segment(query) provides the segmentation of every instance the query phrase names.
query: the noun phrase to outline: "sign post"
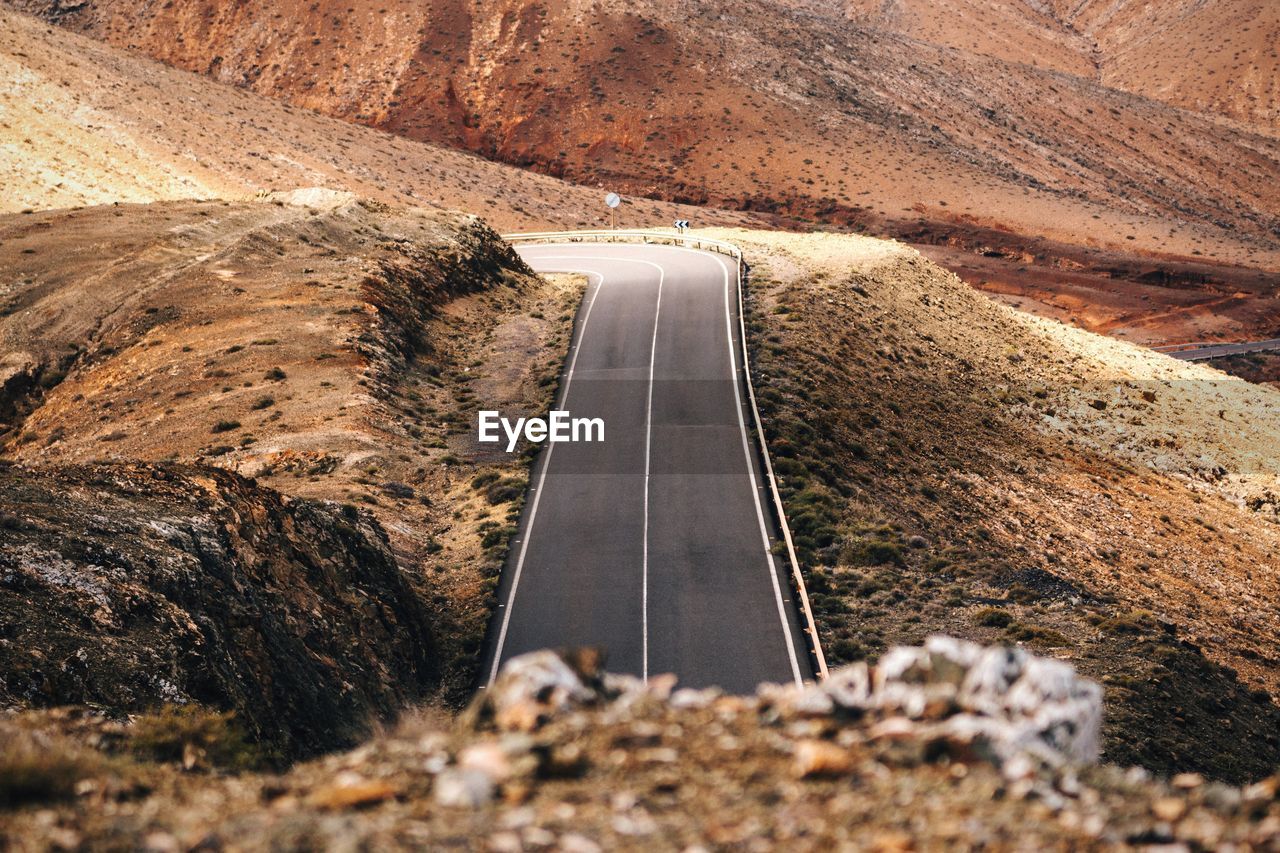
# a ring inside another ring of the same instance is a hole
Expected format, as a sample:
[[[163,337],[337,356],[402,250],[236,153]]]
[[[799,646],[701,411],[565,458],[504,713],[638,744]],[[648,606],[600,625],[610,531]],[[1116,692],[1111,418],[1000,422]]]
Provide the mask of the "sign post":
[[[610,192],[605,197],[605,203],[610,208],[612,225],[613,230],[617,230],[617,209],[622,201],[620,197],[617,193]]]

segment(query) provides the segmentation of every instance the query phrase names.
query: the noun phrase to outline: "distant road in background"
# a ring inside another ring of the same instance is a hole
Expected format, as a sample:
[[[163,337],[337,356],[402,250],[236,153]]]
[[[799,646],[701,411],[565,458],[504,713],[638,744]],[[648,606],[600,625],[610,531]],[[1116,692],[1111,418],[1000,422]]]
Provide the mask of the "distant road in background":
[[[1217,344],[1197,343],[1164,346],[1153,348],[1179,360],[1190,361],[1207,360],[1227,356],[1280,350],[1280,337],[1261,341]]]

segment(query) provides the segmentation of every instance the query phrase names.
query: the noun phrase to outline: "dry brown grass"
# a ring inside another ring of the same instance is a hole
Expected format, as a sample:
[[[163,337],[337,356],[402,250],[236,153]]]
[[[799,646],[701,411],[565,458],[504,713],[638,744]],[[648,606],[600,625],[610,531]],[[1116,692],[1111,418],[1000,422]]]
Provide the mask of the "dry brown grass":
[[[1274,557],[1280,542],[1273,492],[1280,470],[1270,450],[1280,441],[1280,393],[1078,330],[1023,315],[995,304],[905,247],[857,238],[725,232],[743,245],[753,266],[749,319],[765,422],[828,654],[835,662],[877,656],[886,646],[942,631],[990,641],[1022,642],[1069,660],[1108,685],[1107,750],[1111,760],[1240,779],[1262,775],[1280,761],[1280,713],[1271,697],[1280,685],[1280,625],[1266,603],[1280,596]]]

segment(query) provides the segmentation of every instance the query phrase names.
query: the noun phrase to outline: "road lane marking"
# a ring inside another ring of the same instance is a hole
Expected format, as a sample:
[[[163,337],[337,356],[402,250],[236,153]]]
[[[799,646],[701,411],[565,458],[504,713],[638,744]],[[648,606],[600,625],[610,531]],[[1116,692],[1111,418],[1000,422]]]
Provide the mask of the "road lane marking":
[[[494,658],[488,680],[490,686],[494,683],[500,664],[516,595],[542,492],[542,488],[556,444],[548,444],[546,453],[535,489],[536,493],[531,505],[525,540],[521,544],[510,590],[508,594],[508,602],[511,606],[505,608]],[[588,272],[585,274],[598,276],[599,280],[588,302],[578,334],[579,342],[584,337],[594,304],[605,280],[604,273]],[[567,402],[569,390],[577,360],[576,350],[571,357],[563,388],[560,395],[562,408]]]
[[[777,568],[769,542],[769,536],[759,495],[751,459],[750,444],[742,412],[744,404],[739,386],[737,357],[735,353],[729,287],[729,269],[722,259],[710,253],[665,245],[662,250],[683,252],[701,256],[717,263],[721,268],[724,278],[726,332],[729,348],[731,379],[737,404],[738,422],[757,520],[762,536],[762,542],[794,681],[798,686],[803,683],[777,574]],[[532,533],[539,495],[531,507],[526,539],[519,556],[508,601],[512,606],[506,609],[489,681],[491,686],[497,674],[526,549]],[[648,662],[647,587],[649,453],[649,424],[647,424],[646,438],[645,516],[643,603],[643,641],[644,653],[643,668],[646,679]],[[530,259],[534,261],[566,260],[579,261],[631,262],[649,265],[660,271],[660,287],[666,271],[660,264],[642,259],[612,256],[564,255],[538,255]],[[580,346],[595,298],[604,282],[603,273],[580,269],[540,270],[540,272],[573,272],[599,276],[600,281],[585,314],[576,347]],[[550,446],[538,481],[541,487],[550,463],[551,451]],[[575,350],[567,376],[564,392],[566,397],[577,354]],[[650,391],[650,417],[653,377],[653,353],[651,354]],[[551,244],[546,247],[563,250],[563,246]],[[655,313],[655,348],[657,318]]]
[[[664,250],[684,252],[701,256],[713,261],[720,266],[724,276],[726,331],[729,347],[731,373],[737,407],[738,419],[747,466],[747,475],[753,486],[751,493],[755,503],[755,508],[775,598],[794,679],[799,687],[803,682],[778,578],[777,566],[774,560],[759,492],[751,460],[750,444],[743,415],[744,404],[739,387],[738,368],[734,344],[733,329],[730,305],[729,283],[730,275],[729,265],[719,256],[708,252],[667,245]]]
[[[803,685],[803,681],[792,638],[778,578],[778,573],[771,549],[762,506],[752,467],[750,445],[742,412],[742,401],[739,386],[737,361],[733,343],[729,287],[729,268],[719,257],[711,256],[721,267],[724,274],[724,288],[726,331],[729,351],[731,372],[735,398],[738,404],[736,408],[748,476],[752,486],[751,490],[771,580],[794,680],[797,686]]]
[[[652,403],[657,336],[662,290],[665,279],[665,268],[654,262],[642,259],[579,255],[537,255],[532,260],[539,261],[558,260],[621,262],[639,263],[658,269],[658,286],[651,351],[648,392],[646,408],[646,430],[643,517],[642,562],[642,678],[647,683],[649,654],[648,607],[648,565],[651,427]],[[583,272],[583,270],[557,270],[557,272]],[[532,519],[531,515],[529,532],[531,536]]]
[[[648,613],[648,576],[651,449],[653,391],[656,357],[656,351],[662,292],[665,276],[665,269],[659,266],[659,277],[651,349],[646,417],[643,532],[642,583],[642,624],[643,628],[642,647],[642,678],[647,684],[648,676],[649,648]]]

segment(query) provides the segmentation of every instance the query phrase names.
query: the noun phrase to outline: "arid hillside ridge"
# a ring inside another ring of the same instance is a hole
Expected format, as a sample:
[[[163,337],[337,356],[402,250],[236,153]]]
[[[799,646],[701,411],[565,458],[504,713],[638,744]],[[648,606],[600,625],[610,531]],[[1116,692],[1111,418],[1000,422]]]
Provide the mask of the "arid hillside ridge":
[[[983,30],[957,13],[954,30],[921,32],[909,0],[871,8],[776,0],[670,9],[658,3],[530,5],[494,1],[344,8],[317,3],[270,12],[254,6],[16,3],[45,17],[0,10],[0,182],[15,189],[0,209],[0,847],[415,848],[437,845],[578,849],[744,846],[761,839],[786,848],[1274,844],[1280,836],[1280,574],[1280,391],[1087,330],[1152,342],[1171,334],[1240,335],[1274,324],[1277,208],[1277,137],[1261,123],[1102,86],[1065,51],[1026,61]],[[475,699],[477,660],[534,455],[501,453],[473,441],[476,409],[543,413],[561,378],[585,277],[533,275],[498,229],[599,226],[603,184],[629,192],[621,224],[663,224],[678,215],[746,253],[745,330],[767,438],[826,654],[839,676],[823,684],[737,696],[612,675],[596,650],[534,653]],[[1009,32],[1054,33],[1069,20],[1103,49],[1124,21],[1167,39],[1201,7],[1170,4],[1168,19],[1125,3],[1057,7]],[[942,259],[1001,295],[991,300],[930,258]],[[435,15],[470,23],[441,34]],[[1004,300],[1086,327],[1018,312]],[[1255,379],[1266,358],[1237,365]]]
[[[308,109],[627,195],[747,211],[790,227],[833,226],[912,241],[974,285],[1009,296],[1022,307],[1143,343],[1273,337],[1273,283],[1280,266],[1280,197],[1268,176],[1280,173],[1280,145],[1274,123],[1275,10],[1255,0],[1218,4],[1053,4],[912,2],[832,4],[778,0],[720,0],[691,7],[657,3],[401,2],[351,6],[332,3],[229,6],[223,4],[57,3],[10,0],[10,4],[112,44]],[[695,224],[720,224],[722,213],[685,210]],[[597,199],[586,200],[587,221],[599,216]],[[642,215],[642,222],[667,225],[671,217]],[[580,211],[541,214],[562,221]]]

